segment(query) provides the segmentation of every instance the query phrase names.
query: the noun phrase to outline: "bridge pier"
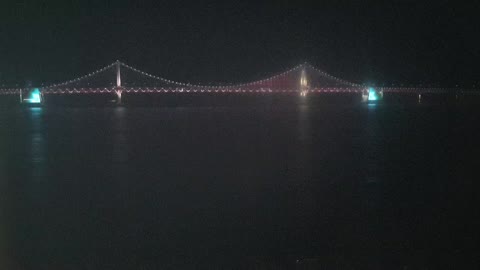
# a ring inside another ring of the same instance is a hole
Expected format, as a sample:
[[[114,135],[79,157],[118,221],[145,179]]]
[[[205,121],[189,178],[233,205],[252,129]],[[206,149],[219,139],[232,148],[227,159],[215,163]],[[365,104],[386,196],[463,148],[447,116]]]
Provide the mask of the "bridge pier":
[[[368,89],[366,89],[362,91],[362,97],[361,95],[362,102],[368,102],[369,97],[369,93]]]
[[[23,102],[22,88],[21,90],[20,88],[19,94],[20,104],[24,103]]]
[[[122,91],[121,89],[117,89],[116,91],[115,89],[115,93],[117,97],[117,102],[115,102],[119,105],[123,104],[122,103]]]
[[[40,105],[43,106],[45,102],[45,97],[42,91],[41,90],[39,96],[40,94]]]

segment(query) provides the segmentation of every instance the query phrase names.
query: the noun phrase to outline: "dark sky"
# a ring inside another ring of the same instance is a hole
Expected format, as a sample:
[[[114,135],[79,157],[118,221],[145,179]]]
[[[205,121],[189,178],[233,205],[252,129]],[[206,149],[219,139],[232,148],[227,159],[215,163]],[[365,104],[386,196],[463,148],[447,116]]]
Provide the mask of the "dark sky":
[[[480,69],[478,65],[480,58],[480,3],[458,5],[459,1],[358,1],[315,1],[314,5],[306,2],[285,0],[268,3],[244,1],[126,1],[84,0],[18,1],[2,0],[0,6],[0,84],[48,83],[70,79],[104,66],[118,59],[148,72],[176,80],[191,82],[238,82],[256,79],[272,74],[306,61],[336,76],[359,83],[416,85],[420,84],[472,86],[476,82],[480,85]]]

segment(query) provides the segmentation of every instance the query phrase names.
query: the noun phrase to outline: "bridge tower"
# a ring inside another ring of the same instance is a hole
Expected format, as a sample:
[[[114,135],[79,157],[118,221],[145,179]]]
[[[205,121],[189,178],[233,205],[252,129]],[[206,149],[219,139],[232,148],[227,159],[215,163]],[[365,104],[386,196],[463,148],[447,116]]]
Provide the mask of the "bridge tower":
[[[115,92],[117,96],[117,104],[121,104],[122,102],[122,94],[121,77],[120,66],[120,62],[118,59],[116,62],[116,85]]]
[[[309,88],[307,76],[305,68],[305,64],[304,63],[302,70],[300,80],[300,96],[306,97],[305,96],[307,95]]]

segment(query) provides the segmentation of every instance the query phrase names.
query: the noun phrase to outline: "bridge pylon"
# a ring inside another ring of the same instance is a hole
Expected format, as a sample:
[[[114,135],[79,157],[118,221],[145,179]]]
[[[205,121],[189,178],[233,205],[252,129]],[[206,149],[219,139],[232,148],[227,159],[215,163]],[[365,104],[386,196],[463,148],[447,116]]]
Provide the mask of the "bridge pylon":
[[[114,91],[117,97],[117,104],[121,104],[122,102],[122,92],[121,77],[121,73],[120,68],[121,64],[119,60],[117,60],[115,64],[116,64],[116,87]]]
[[[306,65],[304,63],[302,70],[300,80],[300,96],[305,97],[307,94],[309,89],[309,85],[307,75],[305,68]]]

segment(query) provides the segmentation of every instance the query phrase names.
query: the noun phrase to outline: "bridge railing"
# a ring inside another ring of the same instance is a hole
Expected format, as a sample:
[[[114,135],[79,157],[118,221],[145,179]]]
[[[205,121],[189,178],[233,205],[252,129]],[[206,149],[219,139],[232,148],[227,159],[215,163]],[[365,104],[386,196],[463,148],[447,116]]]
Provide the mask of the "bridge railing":
[[[18,95],[19,93],[23,91],[24,92],[28,90],[25,88],[0,88],[0,95]]]

